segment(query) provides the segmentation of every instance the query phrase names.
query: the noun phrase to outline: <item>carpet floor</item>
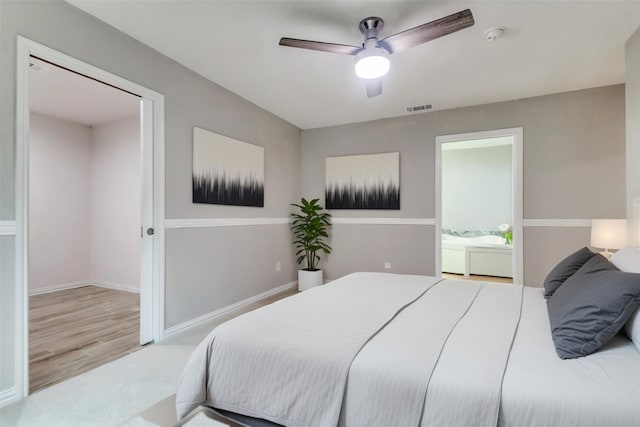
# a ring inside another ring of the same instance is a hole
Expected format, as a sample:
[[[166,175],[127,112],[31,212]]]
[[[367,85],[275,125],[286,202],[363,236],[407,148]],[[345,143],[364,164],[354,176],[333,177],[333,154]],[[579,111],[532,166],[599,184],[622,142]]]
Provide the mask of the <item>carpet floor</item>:
[[[182,345],[150,345],[139,351],[83,374],[35,393],[17,403],[0,409],[0,425],[5,426],[61,427],[82,426],[118,426],[155,403],[175,393],[180,375],[194,347]]]
[[[173,402],[181,373],[196,345],[217,325],[229,319],[295,293],[291,290],[264,299],[174,335],[157,344],[152,344],[105,365],[34,393],[21,401],[0,409],[0,427],[107,427],[124,425],[128,427],[159,427],[182,425],[177,423]],[[223,420],[206,410],[194,411],[184,426],[236,426]]]

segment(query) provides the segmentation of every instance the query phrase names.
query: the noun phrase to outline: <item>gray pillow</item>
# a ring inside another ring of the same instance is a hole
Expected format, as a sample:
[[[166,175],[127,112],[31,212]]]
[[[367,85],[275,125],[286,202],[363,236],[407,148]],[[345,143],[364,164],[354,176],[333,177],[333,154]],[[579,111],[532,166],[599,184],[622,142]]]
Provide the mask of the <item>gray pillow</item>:
[[[608,342],[623,326],[640,304],[640,274],[621,272],[601,255],[597,254],[591,258],[556,291],[547,302],[552,336],[556,351],[561,359],[570,359],[580,357],[593,353]]]
[[[547,299],[552,296],[555,291],[571,276],[591,258],[596,255],[586,247],[584,247],[559,262],[549,273],[544,282],[544,295]]]

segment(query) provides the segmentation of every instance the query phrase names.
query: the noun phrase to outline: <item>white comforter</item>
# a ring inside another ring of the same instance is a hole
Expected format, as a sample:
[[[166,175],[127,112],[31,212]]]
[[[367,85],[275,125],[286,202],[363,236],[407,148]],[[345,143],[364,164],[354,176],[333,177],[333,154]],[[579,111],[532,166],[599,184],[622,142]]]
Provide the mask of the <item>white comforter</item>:
[[[221,325],[196,349],[185,370],[177,396],[178,415],[182,417],[201,404],[264,419],[288,426],[498,426],[557,426],[640,425],[640,355],[631,342],[618,336],[604,349],[588,357],[563,362],[554,353],[542,290],[518,286],[437,279],[429,277],[370,273],[358,273],[276,303]]]
[[[220,326],[198,347],[188,364],[177,394],[178,417],[183,417],[200,404],[265,419],[288,426],[336,426],[341,413],[340,425],[363,426],[415,425],[452,424],[496,425],[500,398],[500,384],[518,320],[522,287],[452,281],[440,283],[438,279],[421,276],[357,273],[243,316]],[[463,406],[445,396],[430,393],[430,380],[458,375],[458,391],[477,390]],[[493,329],[489,337],[477,337],[473,324]],[[510,310],[498,310],[499,316],[489,316],[503,305],[509,306]],[[475,360],[471,370],[468,360],[471,351]],[[440,358],[443,353],[450,353],[451,357]]]
[[[315,288],[236,318],[218,327],[198,346],[187,365],[177,394],[176,405],[178,417],[182,418],[197,406],[201,404],[264,419],[289,426],[309,427],[336,426],[339,417],[346,380],[351,363],[363,345],[401,310],[422,295],[440,279],[421,276],[400,276],[358,272],[323,287]]]

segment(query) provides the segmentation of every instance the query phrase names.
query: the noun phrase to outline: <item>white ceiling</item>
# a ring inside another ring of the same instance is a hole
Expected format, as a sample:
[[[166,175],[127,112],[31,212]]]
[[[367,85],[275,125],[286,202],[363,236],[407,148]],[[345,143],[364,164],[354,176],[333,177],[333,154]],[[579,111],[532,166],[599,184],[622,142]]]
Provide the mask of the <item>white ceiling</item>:
[[[140,99],[136,96],[132,95],[115,88],[36,59],[32,58],[31,63],[37,65],[30,70],[30,111],[75,123],[90,126],[95,126],[139,115]]]
[[[198,73],[303,129],[406,115],[406,107],[431,103],[435,111],[625,82],[624,43],[640,25],[640,2],[634,1],[444,1],[389,0],[385,1],[264,0],[260,1],[112,1],[66,0],[71,3],[179,62]],[[386,20],[380,36],[388,36],[466,8],[471,8],[476,24],[472,27],[391,56],[391,70],[384,80],[382,96],[367,99],[362,81],[354,76],[354,57],[278,46],[281,36],[355,45],[363,43],[358,24],[361,19],[374,15]],[[493,26],[503,26],[506,32],[501,39],[488,43],[483,33]]]

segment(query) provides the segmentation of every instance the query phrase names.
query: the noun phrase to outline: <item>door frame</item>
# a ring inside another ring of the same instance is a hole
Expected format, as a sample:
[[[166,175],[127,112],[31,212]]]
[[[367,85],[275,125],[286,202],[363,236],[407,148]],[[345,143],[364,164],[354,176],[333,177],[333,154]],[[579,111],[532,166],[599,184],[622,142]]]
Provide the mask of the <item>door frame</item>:
[[[145,228],[152,228],[156,231],[151,237],[153,242],[152,255],[151,289],[144,297],[150,309],[146,319],[141,319],[141,323],[153,341],[162,340],[164,332],[164,95],[127,80],[24,37],[17,36],[16,84],[16,157],[15,184],[16,216],[15,261],[15,296],[14,355],[16,398],[21,399],[29,395],[29,332],[28,259],[29,167],[29,59],[32,55],[141,97],[141,122],[152,117],[152,128],[145,123],[141,123],[143,141],[141,146],[153,146],[153,152],[153,222],[140,224]]]
[[[512,137],[514,142],[512,152],[512,195],[513,261],[513,283],[518,284],[523,284],[523,127],[449,135],[437,136],[435,146],[435,191],[436,195],[435,208],[435,272],[437,277],[442,277],[442,241],[441,237],[442,231],[442,144],[451,142],[502,137]]]

